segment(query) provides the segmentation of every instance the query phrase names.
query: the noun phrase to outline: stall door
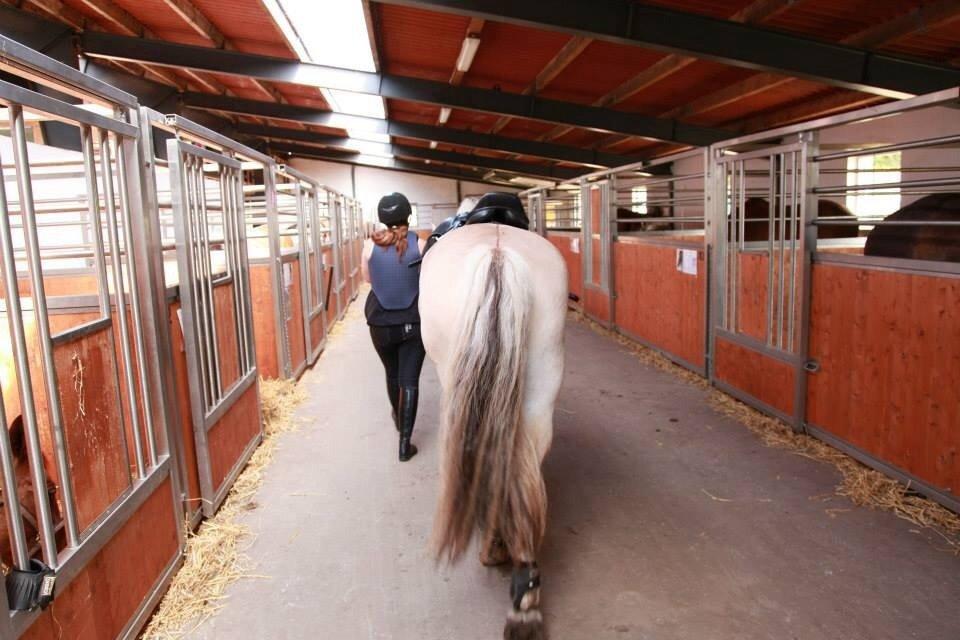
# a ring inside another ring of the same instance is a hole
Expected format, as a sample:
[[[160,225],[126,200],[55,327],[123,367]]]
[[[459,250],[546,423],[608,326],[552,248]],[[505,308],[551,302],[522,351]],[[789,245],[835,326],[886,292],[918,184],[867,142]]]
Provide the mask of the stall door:
[[[182,319],[203,510],[206,515],[214,513],[262,436],[252,318],[240,162],[175,139],[168,141],[182,311]]]
[[[588,316],[609,327],[613,316],[612,274],[611,263],[612,237],[610,214],[609,180],[595,183],[583,184],[581,188],[582,228],[583,290],[584,294],[583,309]]]
[[[301,253],[301,286],[307,349],[307,362],[311,365],[315,363],[324,347],[326,335],[324,272],[317,187],[301,182],[298,188],[299,213],[301,220],[300,229],[303,236],[300,241]]]
[[[730,155],[716,153],[716,205],[713,210],[713,285],[715,312],[711,312],[712,374],[715,385],[764,411],[788,421],[797,428],[802,427],[806,290],[810,264],[805,239],[805,142],[794,144]]]

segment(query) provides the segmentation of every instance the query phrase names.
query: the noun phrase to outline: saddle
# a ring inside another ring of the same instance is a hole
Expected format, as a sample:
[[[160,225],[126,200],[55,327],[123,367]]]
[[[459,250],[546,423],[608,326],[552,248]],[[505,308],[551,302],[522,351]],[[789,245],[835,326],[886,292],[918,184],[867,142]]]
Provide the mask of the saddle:
[[[427,241],[421,258],[410,263],[410,268],[419,265],[426,253],[443,235],[463,226],[475,224],[494,223],[529,230],[529,222],[519,198],[511,193],[495,192],[484,195],[473,210],[455,215],[446,219],[437,225]]]

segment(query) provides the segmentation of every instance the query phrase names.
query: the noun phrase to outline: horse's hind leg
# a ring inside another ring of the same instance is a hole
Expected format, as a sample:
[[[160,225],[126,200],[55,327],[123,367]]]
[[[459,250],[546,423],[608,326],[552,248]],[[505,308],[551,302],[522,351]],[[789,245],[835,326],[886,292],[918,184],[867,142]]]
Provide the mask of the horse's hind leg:
[[[508,613],[503,636],[505,640],[545,640],[546,636],[542,615],[540,609],[540,572],[536,562],[532,561],[515,563],[512,574],[510,592],[512,603],[511,609]]]
[[[480,561],[484,566],[493,567],[506,564],[511,560],[508,550],[501,536],[497,532],[491,536],[488,536],[481,545],[480,554]]]

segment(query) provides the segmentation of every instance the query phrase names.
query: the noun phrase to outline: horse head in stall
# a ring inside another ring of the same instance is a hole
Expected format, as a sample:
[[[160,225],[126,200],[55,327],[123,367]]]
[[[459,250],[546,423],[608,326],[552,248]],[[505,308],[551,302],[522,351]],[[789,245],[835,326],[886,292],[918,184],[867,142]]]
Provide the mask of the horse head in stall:
[[[646,231],[651,231],[674,230],[674,224],[670,222],[659,221],[653,222],[645,222],[644,218],[650,218],[673,217],[665,215],[662,207],[656,205],[648,207],[648,213],[640,213],[633,211],[631,208],[617,207],[616,214],[618,222],[617,232]],[[623,222],[624,219],[637,220],[637,222]]]
[[[424,345],[439,374],[443,393],[441,496],[435,521],[434,540],[437,555],[454,562],[462,556],[476,533],[481,544],[481,562],[489,566],[512,562],[511,607],[504,631],[506,640],[543,639],[545,635],[540,608],[540,574],[535,558],[546,528],[546,492],[540,465],[552,441],[553,411],[563,372],[563,336],[568,288],[565,262],[550,242],[529,230],[520,200],[513,194],[492,193],[482,197],[463,225],[442,236],[425,256],[422,264],[419,304]]]
[[[745,200],[745,221],[744,242],[750,242],[767,241],[769,237],[769,201],[759,197],[752,197]],[[818,239],[835,238],[848,238],[857,237],[859,232],[856,225],[824,225],[817,228]],[[837,217],[854,219],[855,215],[841,204],[825,199],[818,199],[818,217]],[[774,232],[775,237],[779,237],[779,220],[775,220]],[[789,240],[793,237],[791,229],[787,229],[784,239]],[[789,220],[791,207],[787,204],[785,214]],[[778,200],[773,205],[778,206]],[[794,226],[799,226],[799,221]]]
[[[960,193],[938,193],[925,196],[886,217],[884,221],[921,222],[916,225],[880,225],[873,228],[868,235],[864,249],[864,255],[911,259],[960,262],[960,226],[944,226],[924,225],[922,222],[960,222]]]
[[[8,430],[13,462],[13,471],[16,478],[16,491],[19,504],[19,514],[10,513],[10,502],[0,488],[0,511],[4,512],[4,516],[0,517],[0,562],[4,572],[14,564],[11,533],[8,525],[15,517],[19,517],[23,524],[29,554],[32,558],[39,553],[40,527],[37,511],[37,495],[31,479],[31,470],[27,452],[23,421],[21,416],[17,416],[12,422]],[[62,533],[61,514],[55,496],[57,487],[52,481],[48,480],[46,489],[50,504],[52,515],[58,531],[58,549],[64,541],[60,539]]]

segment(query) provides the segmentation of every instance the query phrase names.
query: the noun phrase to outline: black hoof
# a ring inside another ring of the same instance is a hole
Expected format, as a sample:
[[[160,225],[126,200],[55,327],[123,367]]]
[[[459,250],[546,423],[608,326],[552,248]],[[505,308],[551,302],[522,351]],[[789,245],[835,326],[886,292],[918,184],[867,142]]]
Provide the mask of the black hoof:
[[[399,459],[402,463],[408,461],[414,457],[418,453],[418,449],[414,444],[409,444],[406,448],[401,450],[399,455]]]
[[[504,640],[546,640],[546,633],[541,614],[539,610],[533,609],[525,612],[512,611],[508,614],[503,635]]]

